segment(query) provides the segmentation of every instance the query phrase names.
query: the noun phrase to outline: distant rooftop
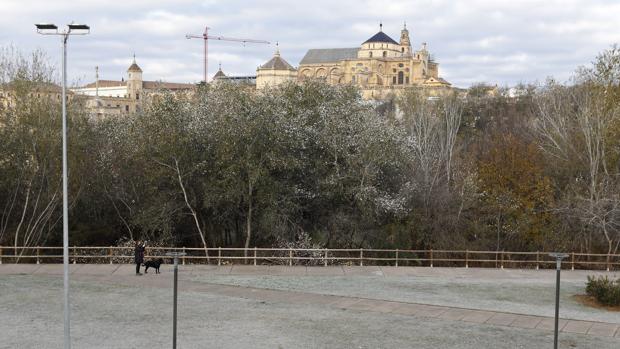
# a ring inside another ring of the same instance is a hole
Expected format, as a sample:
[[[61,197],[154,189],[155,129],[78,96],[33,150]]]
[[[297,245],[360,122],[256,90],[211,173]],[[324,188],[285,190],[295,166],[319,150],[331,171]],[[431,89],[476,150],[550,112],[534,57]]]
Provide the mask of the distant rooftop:
[[[160,88],[173,90],[182,89],[187,89],[192,88],[196,85],[185,83],[175,83],[159,81],[142,81],[144,89],[155,89]],[[105,80],[99,80],[99,88],[112,87],[120,87],[127,86],[127,81]],[[92,82],[82,87],[83,88],[96,88],[96,82]]]

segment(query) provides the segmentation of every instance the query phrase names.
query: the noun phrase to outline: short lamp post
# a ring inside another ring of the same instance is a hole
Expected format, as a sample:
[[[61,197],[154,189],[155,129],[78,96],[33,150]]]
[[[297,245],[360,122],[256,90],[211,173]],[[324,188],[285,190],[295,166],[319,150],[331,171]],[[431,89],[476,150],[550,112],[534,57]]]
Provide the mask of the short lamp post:
[[[63,261],[64,271],[63,275],[64,285],[64,349],[70,349],[70,318],[69,295],[69,281],[68,230],[68,191],[67,162],[67,140],[66,101],[66,46],[69,35],[84,35],[89,34],[90,29],[89,25],[70,23],[64,31],[59,31],[55,24],[35,24],[37,29],[37,33],[44,35],[56,35],[61,37],[62,56],[62,174],[63,196]]]
[[[568,257],[568,254],[562,253],[552,253],[548,255],[556,259],[556,287],[555,308],[555,312],[554,335],[554,349],[558,348],[559,312],[559,307],[560,285],[560,276],[562,260]]]
[[[173,349],[176,349],[177,327],[177,301],[178,279],[178,257],[183,256],[187,253],[174,251],[166,253],[166,255],[174,258],[174,273],[173,296]]]

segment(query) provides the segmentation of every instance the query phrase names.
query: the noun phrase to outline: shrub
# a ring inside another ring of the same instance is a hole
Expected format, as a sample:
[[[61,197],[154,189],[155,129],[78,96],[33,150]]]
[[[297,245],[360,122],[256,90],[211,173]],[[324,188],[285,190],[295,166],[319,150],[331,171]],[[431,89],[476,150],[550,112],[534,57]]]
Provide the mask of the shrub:
[[[314,266],[323,264],[325,261],[320,259],[325,255],[318,249],[323,249],[322,245],[313,241],[310,235],[304,231],[300,231],[296,236],[294,241],[289,241],[279,238],[276,243],[276,248],[287,249],[315,249],[311,251],[296,251],[293,253],[293,257],[298,258],[309,258],[307,259],[292,259],[292,265],[299,265]],[[289,265],[289,259],[278,259],[275,264]],[[289,256],[289,251],[279,251],[276,255],[284,258]]]
[[[609,306],[620,306],[620,279],[616,280],[611,280],[606,276],[593,277],[589,275],[586,287],[586,293],[590,296],[594,297],[601,304]]]

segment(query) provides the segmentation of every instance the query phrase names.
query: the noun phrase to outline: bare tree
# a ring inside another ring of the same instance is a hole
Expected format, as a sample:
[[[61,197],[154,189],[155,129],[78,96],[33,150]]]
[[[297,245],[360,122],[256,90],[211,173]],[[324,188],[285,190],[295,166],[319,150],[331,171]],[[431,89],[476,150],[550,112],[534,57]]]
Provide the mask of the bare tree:
[[[174,165],[170,165],[157,160],[153,160],[158,164],[161,165],[173,171],[178,181],[178,184],[183,196],[185,204],[190,211],[192,217],[194,221],[195,226],[198,231],[204,249],[205,255],[207,259],[207,263],[209,262],[209,258],[208,247],[207,242],[196,211],[190,202],[187,191],[184,184],[183,176],[180,169],[178,160],[174,157]]]
[[[538,118],[533,126],[539,137],[539,143],[544,152],[567,168],[573,178],[570,188],[574,190],[578,205],[574,205],[569,200],[563,210],[574,214],[588,227],[600,234],[607,246],[607,254],[617,251],[620,234],[620,197],[618,193],[619,173],[611,173],[607,165],[609,141],[606,137],[607,130],[620,119],[620,108],[616,106],[611,107],[605,100],[605,92],[601,93],[600,85],[593,81],[582,81],[575,85],[569,87],[550,84],[537,97]]]

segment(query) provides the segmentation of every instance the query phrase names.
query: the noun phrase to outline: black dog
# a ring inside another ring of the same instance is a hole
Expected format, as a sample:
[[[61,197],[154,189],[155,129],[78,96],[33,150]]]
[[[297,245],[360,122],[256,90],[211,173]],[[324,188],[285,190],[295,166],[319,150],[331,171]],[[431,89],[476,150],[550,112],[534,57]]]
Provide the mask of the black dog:
[[[159,259],[147,261],[144,263],[145,269],[145,275],[147,272],[149,267],[153,268],[156,270],[156,274],[159,274],[160,265],[163,264],[163,259]]]

